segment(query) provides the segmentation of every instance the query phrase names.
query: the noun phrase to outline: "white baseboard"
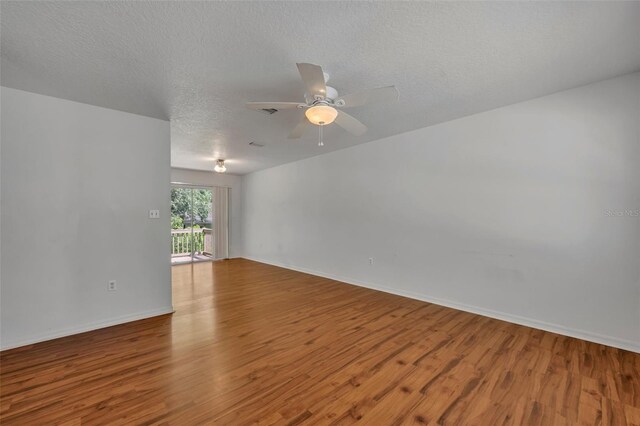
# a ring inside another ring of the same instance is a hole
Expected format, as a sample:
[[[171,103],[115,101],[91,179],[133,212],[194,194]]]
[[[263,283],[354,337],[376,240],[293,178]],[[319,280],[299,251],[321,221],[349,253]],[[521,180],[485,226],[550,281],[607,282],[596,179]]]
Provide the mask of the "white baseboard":
[[[132,314],[122,316],[106,320],[93,322],[79,326],[62,329],[40,334],[27,338],[6,342],[4,341],[0,342],[0,351],[6,350],[28,345],[58,338],[86,332],[112,326],[143,319],[149,318],[174,312],[173,307],[168,307]]]
[[[551,332],[562,335],[630,351],[640,353],[640,343],[608,336],[583,330],[571,328],[534,319],[488,309],[444,299],[436,298],[426,295],[362,282],[345,277],[313,270],[293,265],[283,264],[249,256],[244,256],[245,259],[306,273],[366,288],[409,298],[435,304],[492,318],[516,324]]]

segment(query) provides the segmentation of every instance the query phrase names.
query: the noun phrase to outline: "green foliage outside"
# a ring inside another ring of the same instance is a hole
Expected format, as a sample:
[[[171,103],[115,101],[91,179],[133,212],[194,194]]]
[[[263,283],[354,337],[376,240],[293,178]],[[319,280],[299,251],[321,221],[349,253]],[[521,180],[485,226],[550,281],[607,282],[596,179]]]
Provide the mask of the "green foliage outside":
[[[172,229],[181,229],[187,227],[191,221],[192,199],[193,201],[193,221],[197,223],[204,224],[209,216],[212,202],[212,191],[204,189],[174,188],[171,191],[171,203]],[[181,218],[181,222],[176,218]]]
[[[204,189],[178,188],[172,188],[171,193],[171,225],[172,229],[186,229],[192,227],[194,230],[212,226],[208,221],[212,202],[212,191]],[[190,252],[193,247],[195,252],[204,252],[204,234],[200,232],[196,232],[191,237],[191,233],[179,234],[172,235],[172,253],[181,253]]]
[[[178,216],[174,215],[172,215],[171,218],[171,228],[174,229],[183,229],[184,227],[184,222],[182,218]]]

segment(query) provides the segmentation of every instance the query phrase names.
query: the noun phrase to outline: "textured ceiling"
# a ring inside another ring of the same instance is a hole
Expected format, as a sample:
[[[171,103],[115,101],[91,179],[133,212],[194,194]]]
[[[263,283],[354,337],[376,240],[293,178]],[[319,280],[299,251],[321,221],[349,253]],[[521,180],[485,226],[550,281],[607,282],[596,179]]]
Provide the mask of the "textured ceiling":
[[[228,158],[228,172],[241,174],[441,122],[640,69],[640,2],[378,2],[1,2],[1,85],[144,115],[171,120],[173,166],[211,170],[216,157]],[[246,101],[301,101],[304,89],[296,70],[296,61],[320,64],[332,75],[331,84],[342,94],[367,88],[396,84],[400,93],[399,103],[352,108],[348,111],[370,127],[366,134],[357,138],[332,125],[325,133],[325,147],[316,146],[316,133],[309,130],[301,140],[287,140],[287,133],[297,122],[302,111],[281,111],[271,116],[244,108]],[[262,149],[249,146],[250,140],[265,144]]]

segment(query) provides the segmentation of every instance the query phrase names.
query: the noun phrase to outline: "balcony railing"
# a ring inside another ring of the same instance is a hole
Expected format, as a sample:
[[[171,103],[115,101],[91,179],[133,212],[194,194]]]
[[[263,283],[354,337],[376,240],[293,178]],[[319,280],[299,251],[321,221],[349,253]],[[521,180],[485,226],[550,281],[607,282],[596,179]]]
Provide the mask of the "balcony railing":
[[[211,229],[205,228],[197,228],[193,229],[188,228],[184,229],[171,229],[171,251],[172,257],[189,255],[193,252],[197,254],[203,254],[213,256],[213,234]]]

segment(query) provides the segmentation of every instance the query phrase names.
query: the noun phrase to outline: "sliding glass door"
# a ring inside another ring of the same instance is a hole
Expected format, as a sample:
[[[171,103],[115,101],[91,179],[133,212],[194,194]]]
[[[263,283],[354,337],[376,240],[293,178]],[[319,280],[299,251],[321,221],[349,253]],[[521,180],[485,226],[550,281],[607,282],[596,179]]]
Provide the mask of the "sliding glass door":
[[[171,254],[172,264],[211,260],[215,258],[213,232],[213,191],[209,188],[205,188],[182,186],[174,186],[171,190]]]

